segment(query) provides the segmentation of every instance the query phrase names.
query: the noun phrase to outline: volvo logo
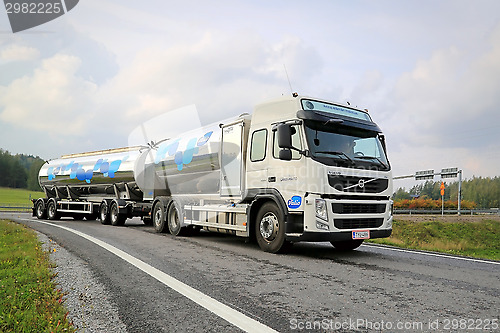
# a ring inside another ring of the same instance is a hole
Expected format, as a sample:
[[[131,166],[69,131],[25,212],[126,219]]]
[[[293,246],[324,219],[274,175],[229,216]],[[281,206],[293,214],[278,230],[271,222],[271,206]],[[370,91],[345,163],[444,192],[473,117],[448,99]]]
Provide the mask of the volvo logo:
[[[345,187],[344,190],[345,191],[352,188],[359,187],[361,189],[363,189],[367,183],[369,183],[378,179],[374,178],[371,178],[373,179],[366,179],[368,180],[363,179],[359,179],[359,180],[356,184],[349,186]]]

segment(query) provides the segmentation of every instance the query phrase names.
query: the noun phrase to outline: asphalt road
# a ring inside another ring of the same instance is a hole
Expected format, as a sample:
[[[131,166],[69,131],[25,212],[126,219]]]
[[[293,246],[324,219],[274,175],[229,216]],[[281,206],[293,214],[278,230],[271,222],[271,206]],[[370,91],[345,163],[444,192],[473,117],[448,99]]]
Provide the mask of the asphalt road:
[[[281,332],[326,332],[335,331],[356,332],[373,331],[396,332],[415,332],[500,331],[500,262],[477,261],[449,256],[398,250],[366,244],[354,251],[344,252],[336,250],[328,243],[296,243],[287,255],[263,253],[256,244],[246,243],[243,238],[203,232],[193,237],[174,237],[168,234],[156,234],[153,228],[144,226],[140,220],[128,220],[125,227],[104,226],[97,221],[77,221],[70,219],[42,223],[26,214],[5,215],[1,213],[0,217],[9,217],[45,234],[61,246],[88,263],[100,282],[104,284],[118,308],[118,315],[130,332],[237,332],[242,330],[233,322],[223,318],[217,311],[225,306],[235,310],[244,317],[264,325],[259,328],[255,326],[238,326],[250,331],[262,331],[265,327]],[[201,293],[193,299],[207,295],[211,308],[196,302],[152,276],[151,270],[169,279],[181,282]],[[97,244],[95,240],[103,242],[148,266],[142,269]],[[54,225],[66,227],[92,237],[93,241]]]

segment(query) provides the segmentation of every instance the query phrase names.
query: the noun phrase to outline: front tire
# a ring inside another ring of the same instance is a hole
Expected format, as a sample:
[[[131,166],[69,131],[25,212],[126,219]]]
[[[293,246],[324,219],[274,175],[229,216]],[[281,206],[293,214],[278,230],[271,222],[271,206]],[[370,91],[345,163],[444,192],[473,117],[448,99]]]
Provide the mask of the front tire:
[[[353,250],[357,248],[362,245],[363,241],[364,240],[348,240],[346,241],[331,241],[330,243],[337,249],[343,251],[348,251]]]
[[[274,202],[265,202],[260,209],[257,215],[255,226],[255,233],[258,245],[264,252],[277,253],[284,249],[283,245],[285,244],[285,222],[283,213]]]

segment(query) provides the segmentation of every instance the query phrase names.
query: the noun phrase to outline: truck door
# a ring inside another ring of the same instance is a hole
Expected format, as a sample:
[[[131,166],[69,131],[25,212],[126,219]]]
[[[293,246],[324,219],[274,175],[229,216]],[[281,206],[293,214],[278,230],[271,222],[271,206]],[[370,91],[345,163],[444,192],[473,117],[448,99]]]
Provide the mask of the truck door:
[[[239,121],[239,123],[227,125],[222,127],[221,162],[220,185],[221,183],[220,194],[221,197],[241,198],[242,192],[242,160],[242,147],[243,127],[243,123]]]

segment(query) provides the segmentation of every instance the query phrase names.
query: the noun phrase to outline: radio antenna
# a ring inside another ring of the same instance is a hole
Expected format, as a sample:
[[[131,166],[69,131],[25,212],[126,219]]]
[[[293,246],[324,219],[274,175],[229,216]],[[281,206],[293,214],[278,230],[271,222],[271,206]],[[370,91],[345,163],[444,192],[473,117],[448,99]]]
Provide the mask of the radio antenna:
[[[290,93],[293,94],[293,90],[292,87],[288,74],[287,69],[285,63],[283,64],[285,72],[289,85],[290,89]]]

